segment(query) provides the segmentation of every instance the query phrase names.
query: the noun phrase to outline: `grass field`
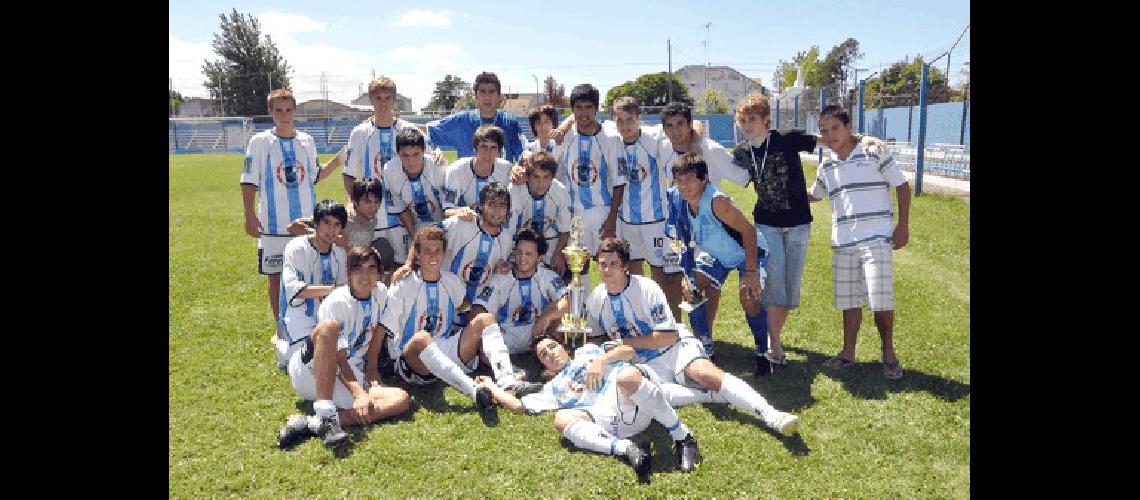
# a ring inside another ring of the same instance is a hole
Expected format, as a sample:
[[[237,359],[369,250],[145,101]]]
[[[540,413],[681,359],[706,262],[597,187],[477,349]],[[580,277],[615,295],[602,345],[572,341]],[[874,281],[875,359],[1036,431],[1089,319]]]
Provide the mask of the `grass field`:
[[[832,306],[830,208],[825,201],[816,204],[801,307],[790,315],[782,338],[791,365],[758,382],[751,375],[752,339],[734,293],[725,293],[714,331],[718,363],[759,390],[775,407],[801,415],[801,435],[786,439],[766,429],[757,419],[722,405],[690,406],[678,410],[699,441],[704,461],[692,475],[676,471],[668,434],[655,422],[647,433],[656,451],[652,484],[638,484],[630,468],[611,457],[577,450],[552,429],[553,413],[532,417],[514,415],[500,409],[498,423],[485,427],[469,398],[442,383],[426,389],[409,389],[414,401],[412,414],[368,428],[350,429],[353,444],[348,454],[339,458],[313,439],[286,453],[276,448],[276,433],[288,415],[312,409],[294,394],[287,375],[277,370],[267,338],[273,327],[265,295],[265,278],[256,273],[256,241],[244,234],[238,178],[243,158],[239,155],[170,155],[169,176],[169,486],[172,497],[227,496],[292,497],[309,496],[444,497],[601,496],[668,497],[968,497],[970,484],[970,207],[951,196],[925,195],[912,203],[910,245],[895,254],[896,348],[906,375],[899,381],[884,380],[879,362],[879,342],[870,314],[865,310],[856,365],[837,373],[822,369],[821,362],[840,350],[841,314]],[[344,200],[338,173],[318,187],[318,196]],[[747,215],[756,197],[752,191],[725,184]],[[534,371],[536,362],[528,355],[514,357],[523,366]],[[808,179],[814,178],[815,164],[804,164]],[[737,290],[734,272],[725,290]]]

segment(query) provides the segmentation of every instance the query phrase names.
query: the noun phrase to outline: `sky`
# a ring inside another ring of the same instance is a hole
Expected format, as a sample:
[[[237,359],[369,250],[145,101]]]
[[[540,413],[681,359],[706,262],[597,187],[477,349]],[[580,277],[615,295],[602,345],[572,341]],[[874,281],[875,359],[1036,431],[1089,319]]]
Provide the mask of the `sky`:
[[[962,81],[970,55],[970,13],[968,0],[794,1],[777,2],[741,0],[710,2],[651,0],[544,2],[507,0],[491,2],[452,1],[414,2],[324,0],[320,2],[272,1],[171,0],[169,4],[169,75],[172,88],[187,97],[208,97],[201,69],[205,60],[218,58],[210,46],[220,27],[219,15],[236,10],[256,16],[291,68],[291,88],[300,102],[322,97],[321,74],[325,73],[329,99],[346,103],[360,95],[374,74],[392,77],[399,93],[412,99],[415,110],[427,105],[435,82],[452,73],[469,83],[483,70],[497,73],[505,92],[533,93],[547,76],[553,76],[569,95],[573,85],[591,82],[604,97],[609,89],[643,74],[668,70],[667,39],[671,40],[673,71],[685,65],[701,65],[708,64],[730,66],[769,87],[779,60],[791,61],[796,53],[818,45],[821,57],[848,37],[858,39],[863,56],[858,65],[864,76],[907,57],[923,56],[928,61],[948,50],[963,35],[949,57],[952,86]],[[946,57],[935,64],[945,72]]]

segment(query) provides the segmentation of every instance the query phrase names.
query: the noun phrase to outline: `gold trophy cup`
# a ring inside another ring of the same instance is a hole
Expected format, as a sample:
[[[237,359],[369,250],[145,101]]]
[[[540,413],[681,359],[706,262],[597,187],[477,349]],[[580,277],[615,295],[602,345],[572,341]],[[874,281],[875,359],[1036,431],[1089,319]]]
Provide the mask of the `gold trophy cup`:
[[[562,317],[560,326],[557,330],[563,337],[564,343],[571,348],[576,348],[585,345],[589,330],[584,311],[585,293],[579,276],[585,266],[588,255],[586,248],[580,246],[579,242],[583,232],[582,224],[580,216],[575,216],[572,220],[570,231],[570,242],[562,251],[566,259],[567,267],[572,271],[572,279],[569,287],[570,311]],[[581,341],[580,345],[577,341],[580,335]]]
[[[696,308],[705,303],[707,299],[697,287],[688,274],[682,272],[682,286],[691,298],[691,301],[683,301],[679,304],[679,308],[687,313],[691,313]],[[671,239],[669,243],[671,250],[675,253],[678,267],[680,265],[686,245],[681,239]]]

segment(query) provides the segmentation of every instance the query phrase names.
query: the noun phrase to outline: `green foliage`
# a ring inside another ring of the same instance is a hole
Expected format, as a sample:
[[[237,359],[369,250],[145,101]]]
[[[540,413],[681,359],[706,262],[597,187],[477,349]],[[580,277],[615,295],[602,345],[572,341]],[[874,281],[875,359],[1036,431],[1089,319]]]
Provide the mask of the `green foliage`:
[[[857,61],[864,56],[859,49],[859,42],[853,38],[849,38],[830,50],[820,66],[820,72],[823,84],[840,83],[846,83],[852,74]]]
[[[818,59],[820,52],[817,45],[805,52],[800,52],[789,62],[781,60],[772,80],[780,90],[793,86],[796,80],[801,62],[805,73],[804,78],[804,85],[810,87],[817,87],[837,83],[845,83],[852,73],[856,62],[864,56],[859,49],[859,42],[851,37],[833,47],[822,60]]]
[[[183,96],[177,91],[169,90],[169,103],[168,108],[172,116],[175,116],[179,113],[180,107],[184,100]]]
[[[865,104],[869,108],[918,105],[923,58],[919,56],[912,60],[898,62],[883,70],[879,75],[867,81],[865,92]],[[953,99],[956,92],[951,90],[948,85],[948,80],[944,72],[934,65],[929,68],[928,76],[927,105],[961,100],[961,94],[957,92],[957,99]]]
[[[559,107],[569,106],[565,93],[564,85],[558,84],[556,80],[553,76],[548,76],[544,81],[544,86],[546,97],[546,103],[552,106]]]
[[[448,74],[441,80],[436,82],[432,97],[429,102],[428,107],[429,109],[446,111],[456,109],[463,109],[465,108],[456,108],[461,99],[471,95],[471,88],[469,84],[457,76]]]
[[[204,84],[213,98],[221,100],[226,115],[267,115],[266,97],[270,91],[270,77],[274,88],[289,88],[290,82],[288,74],[291,70],[268,34],[262,39],[258,21],[254,16],[241,14],[234,8],[229,17],[224,14],[219,15],[221,21],[220,32],[214,34],[213,49],[221,59],[204,62],[203,71],[207,79]]]
[[[708,88],[704,97],[698,100],[694,109],[694,113],[705,114],[723,114],[728,113],[728,105],[727,101],[717,89],[712,88]]]
[[[692,105],[693,101],[685,86],[677,75],[663,72],[640,75],[635,80],[625,82],[610,89],[607,93],[603,103],[604,107],[609,109],[616,98],[626,96],[631,96],[639,100],[641,106],[663,106],[669,103],[669,90],[672,86],[672,95],[673,101],[677,101]]]

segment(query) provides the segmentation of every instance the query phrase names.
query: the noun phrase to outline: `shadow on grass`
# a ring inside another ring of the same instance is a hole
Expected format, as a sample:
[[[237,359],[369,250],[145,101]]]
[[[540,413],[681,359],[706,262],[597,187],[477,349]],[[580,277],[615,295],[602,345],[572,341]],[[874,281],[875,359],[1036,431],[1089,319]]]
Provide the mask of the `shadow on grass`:
[[[676,469],[675,465],[670,468],[674,461],[667,455],[663,456],[661,452],[662,448],[659,439],[647,439],[646,430],[630,439],[635,446],[647,440],[651,441],[652,457],[652,465],[647,478],[640,478],[622,455],[614,455],[608,457],[609,462],[606,466],[619,467],[625,469],[633,480],[639,484],[646,485],[651,484],[653,474]],[[600,453],[584,450],[577,447],[565,437],[560,437],[560,445],[570,453],[580,453],[602,457],[606,456]],[[671,443],[667,434],[663,434],[665,441]]]
[[[885,399],[887,393],[913,392],[924,391],[946,401],[956,401],[970,394],[970,386],[957,381],[909,369],[903,364],[903,378],[896,380],[887,380],[883,375],[881,361],[861,361],[842,369],[833,370],[824,368],[822,363],[834,355],[789,346],[785,346],[785,351],[804,355],[806,360],[791,361],[789,368],[797,369],[801,374],[793,374],[797,379],[801,377],[803,390],[810,391],[810,382],[816,375],[821,373],[842,383],[843,387],[854,396],[864,399]],[[780,377],[783,372],[777,372],[775,377]]]
[[[349,439],[342,445],[331,450],[337,458],[346,458],[351,455],[356,444],[366,440],[371,429],[376,426],[397,424],[401,422],[415,422],[415,400],[408,411],[402,414],[382,419],[374,423],[363,425],[344,426],[343,430],[349,435]],[[313,401],[297,400],[294,405],[300,413],[306,415],[314,415]],[[289,451],[297,447],[301,443],[297,443],[285,450]]]

